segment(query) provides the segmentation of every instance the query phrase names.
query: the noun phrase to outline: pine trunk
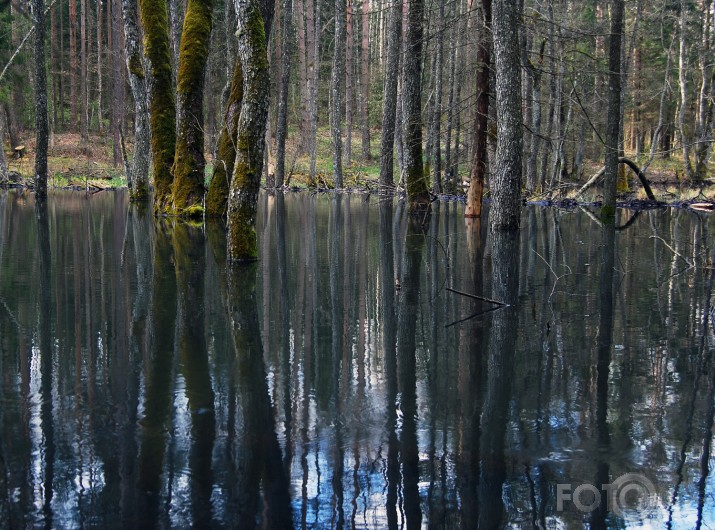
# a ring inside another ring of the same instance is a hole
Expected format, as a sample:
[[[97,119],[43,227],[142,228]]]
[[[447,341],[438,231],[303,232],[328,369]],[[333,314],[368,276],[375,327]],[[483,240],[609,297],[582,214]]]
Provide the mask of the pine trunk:
[[[71,130],[76,130],[77,124],[78,114],[77,73],[77,51],[76,47],[77,35],[77,13],[76,0],[69,0],[69,33],[70,75],[70,125]]]
[[[343,189],[342,154],[342,107],[341,103],[342,91],[342,84],[344,76],[345,59],[344,55],[346,30],[345,23],[345,0],[335,0],[335,33],[331,88],[331,132],[333,152],[333,176],[335,189]]]
[[[110,0],[112,25],[112,50],[113,60],[112,64],[113,76],[112,125],[113,141],[113,162],[115,167],[122,165],[121,134],[121,129],[124,112],[124,78],[122,74],[123,66],[120,61],[121,53],[120,33],[122,30],[120,8],[120,0]]]
[[[33,16],[33,22],[35,31],[34,48],[35,55],[34,60],[35,88],[35,119],[36,139],[34,176],[36,201],[39,205],[47,199],[47,187],[48,167],[47,163],[49,130],[48,121],[48,111],[45,58],[45,12],[44,0],[32,0]]]
[[[607,125],[605,140],[605,172],[603,202],[601,213],[602,217],[613,222],[615,214],[616,191],[618,166],[619,150],[618,144],[621,125],[620,117],[621,99],[621,52],[624,14],[624,0],[612,0],[610,41],[609,39],[609,59]]]
[[[87,0],[80,0],[80,144],[84,145],[89,142],[88,123],[89,116],[88,105],[88,92],[87,88],[88,78],[87,27]]]
[[[351,150],[352,146],[352,124],[353,94],[353,68],[354,70],[353,59],[354,54],[353,45],[354,32],[353,29],[352,0],[347,0],[346,23],[346,59],[345,66],[346,70],[345,81],[345,118],[346,122],[344,163],[349,167],[351,162],[352,154]]]
[[[276,135],[276,157],[275,184],[276,188],[282,188],[285,182],[285,147],[287,135],[288,97],[290,74],[290,52],[293,41],[292,32],[292,9],[291,0],[283,0],[283,10],[281,52],[283,68],[281,74],[278,104]]]
[[[361,122],[361,137],[362,157],[365,162],[371,160],[370,143],[369,114],[369,97],[370,89],[369,66],[369,0],[362,0],[362,15],[361,19],[362,25],[361,48],[361,63],[360,84],[361,94],[359,98],[359,110]]]
[[[103,77],[102,73],[103,61],[102,46],[103,48],[102,23],[102,0],[97,0],[96,12],[97,18],[96,38],[97,42],[97,105],[98,131],[101,135],[103,131],[103,102],[102,98],[103,88]],[[137,25],[136,18],[136,6],[134,16],[135,20],[134,24]]]
[[[387,33],[387,54],[384,77],[383,112],[380,163],[380,185],[384,187],[392,187],[394,183],[394,152],[397,104],[397,94],[399,71],[399,55],[402,27],[402,0],[393,0],[388,20],[389,27]]]
[[[517,5],[508,0],[496,0],[493,5],[492,19],[493,39],[494,43],[497,143],[491,190],[493,199],[490,214],[490,226],[494,229],[510,230],[519,228],[521,207],[520,193],[522,165],[521,73],[518,31],[518,21],[519,15]]]
[[[476,84],[477,98],[477,112],[474,133],[474,153],[470,171],[470,182],[467,197],[467,205],[465,211],[465,217],[480,217],[481,213],[483,190],[486,181],[487,165],[487,147],[490,81],[491,58],[489,37],[491,33],[492,9],[492,0],[482,0],[481,5],[482,27],[479,33],[481,38],[478,43]]]

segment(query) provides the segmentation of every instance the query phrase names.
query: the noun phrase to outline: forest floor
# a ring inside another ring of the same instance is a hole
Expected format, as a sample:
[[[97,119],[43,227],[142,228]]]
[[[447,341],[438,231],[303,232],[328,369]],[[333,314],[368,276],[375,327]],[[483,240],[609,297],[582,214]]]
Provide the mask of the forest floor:
[[[80,135],[76,133],[54,134],[48,153],[49,187],[100,190],[126,187],[123,165],[113,166],[112,137],[92,135],[88,144],[80,148]],[[715,178],[710,178],[696,185],[684,180],[682,158],[674,157],[656,160],[647,170],[647,177],[658,200],[667,203],[678,203],[698,201],[715,202]],[[333,188],[332,173],[333,168],[331,142],[327,128],[318,133],[315,182],[311,183],[309,177],[309,158],[306,153],[296,156],[300,134],[289,134],[286,149],[286,171],[292,174],[288,183],[291,189],[313,188],[324,191]],[[362,161],[360,139],[354,136],[352,144],[353,162],[344,168],[344,188],[360,191],[373,191],[378,189],[379,163],[379,131],[374,131],[371,143],[371,159]],[[595,202],[598,198],[598,188],[577,196],[577,192],[583,183],[600,168],[597,163],[588,163],[579,182],[565,180],[542,193],[526,195],[525,200],[538,203],[571,202]],[[16,184],[31,186],[34,168],[34,138],[26,143],[22,158],[6,152],[8,170],[15,173]],[[626,203],[639,203],[647,199],[645,193],[634,173],[627,171],[628,191],[622,189],[618,199]],[[459,199],[466,190],[465,181],[469,172],[466,161],[462,160],[459,166],[457,189],[445,194],[444,198]],[[212,154],[207,152],[207,184],[212,172]],[[131,153],[132,145],[128,141],[127,148]],[[268,171],[272,172],[270,161]]]

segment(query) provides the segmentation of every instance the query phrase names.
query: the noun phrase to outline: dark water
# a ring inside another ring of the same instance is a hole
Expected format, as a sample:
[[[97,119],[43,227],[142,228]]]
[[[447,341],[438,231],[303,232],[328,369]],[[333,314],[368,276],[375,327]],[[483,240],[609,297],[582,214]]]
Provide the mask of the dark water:
[[[408,221],[401,207],[362,196],[261,196],[258,224],[262,259],[255,265],[226,269],[224,234],[220,226],[195,227],[174,221],[159,221],[128,206],[126,194],[53,193],[47,211],[36,211],[31,193],[0,193],[0,527],[22,527],[445,528],[712,527],[715,523],[712,443],[715,408],[715,364],[712,319],[714,217],[675,209],[619,214],[620,231],[602,227],[588,213],[526,208],[518,237],[489,233],[484,225],[464,225],[462,205],[439,204],[426,227]],[[481,295],[510,305],[499,307],[455,293],[448,289]]]

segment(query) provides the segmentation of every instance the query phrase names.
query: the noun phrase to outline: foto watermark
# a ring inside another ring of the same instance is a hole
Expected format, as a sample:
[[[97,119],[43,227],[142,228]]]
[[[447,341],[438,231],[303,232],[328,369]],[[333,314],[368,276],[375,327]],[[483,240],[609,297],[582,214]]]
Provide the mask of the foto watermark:
[[[604,504],[607,510],[619,517],[626,518],[630,515],[637,514],[639,518],[647,518],[648,514],[658,506],[657,490],[653,482],[643,475],[638,473],[628,473],[618,477],[611,484],[603,484],[599,487],[590,483],[583,483],[575,486],[569,483],[561,483],[557,484],[556,500],[558,513],[564,511],[569,503],[578,510],[584,513],[592,512]]]

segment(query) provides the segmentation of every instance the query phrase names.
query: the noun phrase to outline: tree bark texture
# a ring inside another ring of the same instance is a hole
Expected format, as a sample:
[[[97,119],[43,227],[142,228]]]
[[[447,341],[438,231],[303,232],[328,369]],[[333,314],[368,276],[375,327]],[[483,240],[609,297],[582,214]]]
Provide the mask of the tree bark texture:
[[[115,167],[119,166],[122,161],[121,136],[121,128],[124,116],[124,86],[125,82],[122,74],[120,34],[122,30],[121,17],[121,0],[109,0],[111,11],[112,29],[111,34],[113,62],[112,64],[113,76],[112,121],[113,145],[113,162]]]
[[[611,27],[609,45],[608,105],[607,114],[607,123],[605,141],[605,173],[603,199],[601,214],[604,219],[613,220],[615,213],[616,192],[619,152],[618,142],[621,124],[620,117],[621,81],[621,53],[624,13],[624,0],[612,0],[611,21]]]
[[[345,139],[344,162],[349,168],[352,157],[352,143],[353,103],[354,99],[353,90],[354,81],[353,77],[354,67],[354,41],[354,25],[352,0],[346,0],[346,31],[345,76]]]
[[[35,117],[36,139],[35,168],[35,189],[36,201],[40,203],[45,202],[47,195],[47,187],[48,167],[47,163],[49,131],[45,57],[45,13],[44,0],[32,0],[33,15],[35,32],[34,52],[35,94]]]
[[[369,74],[369,0],[362,0],[362,13],[361,20],[362,24],[361,43],[361,55],[360,86],[361,92],[359,98],[359,109],[361,124],[361,139],[362,157],[365,162],[371,159],[370,146],[369,111],[370,75]]]
[[[281,45],[281,55],[283,59],[283,65],[280,82],[278,104],[276,136],[276,152],[275,187],[279,188],[283,186],[285,181],[285,147],[287,135],[288,113],[288,98],[290,75],[291,70],[290,51],[293,43],[292,26],[292,16],[293,8],[291,0],[283,0],[282,38]]]
[[[380,185],[384,187],[392,187],[394,180],[394,151],[397,105],[397,90],[399,71],[399,55],[402,27],[402,0],[393,0],[388,21],[389,27],[387,34],[387,55],[384,76],[383,107],[382,129],[380,163]]]
[[[172,179],[171,169],[174,161],[176,139],[175,120],[176,113],[173,87],[168,25],[168,12],[166,0],[139,0],[140,16],[144,33],[144,47],[150,70],[149,103],[151,138],[151,147],[153,158],[153,174],[155,190],[154,209],[156,214],[167,213],[170,207]]]
[[[407,0],[407,22],[406,26],[403,83],[404,152],[405,161],[406,185],[410,212],[417,212],[429,208],[430,202],[428,187],[428,178],[424,173],[423,163],[421,101],[421,88],[424,0]]]
[[[238,23],[238,45],[239,59],[242,63],[244,92],[238,123],[236,147],[236,157],[228,202],[228,253],[230,261],[248,261],[257,260],[258,254],[255,221],[258,194],[263,167],[264,141],[269,100],[269,71],[267,55],[267,36],[270,32],[274,4],[269,0],[264,0],[261,6],[257,0],[236,0],[236,7]]]
[[[213,174],[206,198],[206,215],[214,217],[226,215],[230,184],[233,174],[233,170],[236,154],[236,146],[239,116],[243,97],[243,71],[240,60],[236,60],[224,117],[224,123],[219,136],[218,144],[218,154],[214,166]]]
[[[177,79],[177,112],[178,116],[176,148],[173,170],[172,199],[172,212],[177,215],[195,217],[203,215],[204,183],[204,175],[205,161],[204,157],[203,106],[204,78],[212,25],[212,0],[188,0],[180,45]]]
[[[145,74],[143,50],[139,38],[139,30],[137,22],[137,0],[122,0],[122,10],[124,26],[127,72],[135,106],[134,152],[130,170],[131,175],[126,178],[131,182],[130,195],[132,200],[138,202],[146,202],[149,197],[149,182],[148,184],[150,137],[147,83]]]
[[[477,98],[476,116],[474,134],[474,154],[470,171],[470,182],[468,190],[465,217],[481,217],[483,190],[487,172],[487,146],[491,60],[490,45],[492,5],[492,0],[481,0],[482,28],[479,33],[477,56],[476,88]]]
[[[333,154],[333,173],[335,190],[343,188],[342,152],[343,148],[342,137],[342,85],[344,77],[345,63],[345,37],[346,33],[345,14],[345,0],[335,0],[335,33],[331,88],[331,131]]]
[[[88,125],[89,117],[88,106],[88,89],[87,91],[88,77],[87,24],[87,0],[80,0],[80,144],[84,145],[89,141]]]
[[[521,208],[520,193],[522,162],[521,79],[520,72],[520,57],[518,33],[518,5],[508,0],[497,0],[493,3],[492,22],[496,73],[495,77],[497,136],[497,143],[491,190],[493,199],[490,215],[490,226],[494,229],[519,229]]]

